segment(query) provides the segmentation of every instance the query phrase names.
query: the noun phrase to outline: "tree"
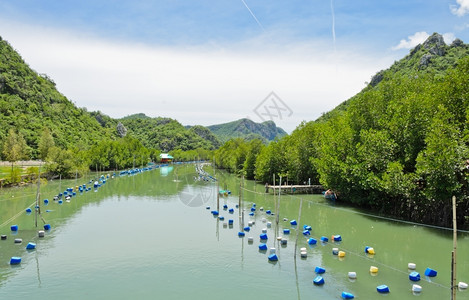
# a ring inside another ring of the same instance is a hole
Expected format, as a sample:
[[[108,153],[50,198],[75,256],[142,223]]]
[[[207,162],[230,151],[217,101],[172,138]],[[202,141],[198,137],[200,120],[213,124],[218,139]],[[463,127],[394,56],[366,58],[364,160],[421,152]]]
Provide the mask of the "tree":
[[[55,146],[55,143],[49,128],[45,127],[43,130],[41,137],[38,144],[38,148],[40,156],[40,159],[44,161],[46,160],[50,149]]]
[[[13,170],[13,163],[16,161],[27,158],[27,147],[26,142],[22,134],[20,133],[17,134],[14,129],[10,129],[3,145],[3,154],[7,161],[12,162],[12,172]]]

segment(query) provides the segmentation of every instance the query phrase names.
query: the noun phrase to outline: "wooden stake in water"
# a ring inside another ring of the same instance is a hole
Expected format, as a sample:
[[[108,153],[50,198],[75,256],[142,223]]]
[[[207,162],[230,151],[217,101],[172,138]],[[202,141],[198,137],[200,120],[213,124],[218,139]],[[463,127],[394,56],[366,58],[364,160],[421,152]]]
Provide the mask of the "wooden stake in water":
[[[220,193],[219,188],[219,183],[217,180],[217,211],[219,211],[219,197]]]
[[[451,273],[452,277],[451,282],[451,289],[452,293],[451,298],[452,300],[456,300],[456,263],[457,241],[457,228],[456,207],[456,198],[454,195],[452,198],[453,224],[453,243],[452,260],[452,264]]]
[[[296,258],[297,248],[298,239],[299,235],[299,231],[297,228],[297,234],[295,242],[294,255],[295,259]],[[299,213],[298,216],[298,224],[300,224],[301,213],[302,209],[302,199],[300,199]]]
[[[35,212],[35,226],[37,229],[37,223],[38,215],[40,212],[39,200],[40,196],[40,169],[39,167],[37,182],[37,191],[36,195]]]
[[[279,187],[278,198],[277,200],[276,215],[277,213],[276,218],[276,223],[278,227],[279,221],[279,212],[280,202],[281,190],[282,176],[280,176]]]

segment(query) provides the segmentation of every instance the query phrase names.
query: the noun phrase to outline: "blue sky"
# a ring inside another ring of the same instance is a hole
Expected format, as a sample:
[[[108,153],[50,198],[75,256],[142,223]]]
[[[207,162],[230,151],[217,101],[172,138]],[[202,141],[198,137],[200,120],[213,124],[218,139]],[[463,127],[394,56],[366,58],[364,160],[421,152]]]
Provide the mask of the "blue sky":
[[[261,120],[254,110],[273,90],[292,111],[291,116],[272,117],[277,124],[290,132],[303,120],[313,120],[360,91],[376,72],[391,65],[393,61],[404,57],[410,49],[434,32],[440,32],[449,43],[456,37],[469,43],[469,0],[359,0],[355,1],[339,0],[326,1],[311,0],[269,1],[261,0],[173,1],[87,1],[8,1],[0,0],[0,35],[17,49],[29,65],[40,73],[45,73],[55,80],[60,91],[80,107],[101,111],[116,118],[141,111],[152,117],[163,116],[175,118],[184,124],[210,125],[247,117],[257,122]]]

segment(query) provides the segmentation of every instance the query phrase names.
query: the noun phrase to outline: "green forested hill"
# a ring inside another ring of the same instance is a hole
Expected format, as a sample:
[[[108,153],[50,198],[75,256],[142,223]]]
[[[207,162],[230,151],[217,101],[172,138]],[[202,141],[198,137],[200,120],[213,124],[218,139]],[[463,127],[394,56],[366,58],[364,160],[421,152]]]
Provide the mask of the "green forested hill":
[[[365,89],[316,121],[301,124],[292,134],[259,150],[241,142],[234,146],[226,144],[216,152],[217,164],[227,168],[235,165],[235,171],[248,174],[263,182],[271,182],[273,174],[282,175],[285,181],[302,184],[311,180],[335,191],[339,200],[366,207],[382,213],[413,221],[447,226],[451,226],[451,197],[456,195],[459,226],[469,226],[469,46],[458,40],[449,45],[445,45],[441,36],[435,33],[426,42],[412,50],[410,54],[386,70],[379,72]],[[249,169],[253,165],[246,162],[256,152],[255,172]]]
[[[5,139],[10,128],[13,128],[23,135],[26,141],[30,158],[38,158],[38,142],[44,128],[48,128],[51,132],[56,145],[65,148],[69,148],[73,145],[81,148],[85,148],[96,141],[115,136],[115,128],[106,128],[101,126],[97,120],[88,113],[86,109],[78,108],[63,95],[58,92],[53,81],[45,75],[39,75],[28,66],[14,49],[5,41],[0,38],[0,142]]]
[[[205,129],[204,131],[202,126],[198,126],[187,129],[175,119],[159,117],[155,118],[150,118],[143,114],[136,114],[118,120],[128,129],[128,133],[139,139],[146,147],[160,149],[161,151],[182,150],[192,150],[200,148],[210,150],[214,149],[219,146],[218,139]]]
[[[379,87],[379,85],[399,77],[400,78],[416,79],[423,76],[427,78],[436,79],[442,79],[446,74],[448,70],[454,68],[461,58],[469,56],[469,46],[459,39],[455,39],[449,46],[445,43],[442,34],[434,33],[423,43],[418,45],[414,48],[402,59],[393,63],[388,69],[379,71],[374,75],[366,88],[355,96],[344,102],[334,109],[318,119],[320,121],[338,113],[348,107],[348,105],[361,95]]]
[[[266,121],[262,123],[256,123],[248,119],[242,119],[227,123],[208,126],[207,128],[217,136],[220,141],[225,142],[231,139],[236,138],[242,138],[248,140],[259,139],[265,142],[271,141],[278,137],[279,138],[288,134],[282,129],[276,126],[273,121]]]

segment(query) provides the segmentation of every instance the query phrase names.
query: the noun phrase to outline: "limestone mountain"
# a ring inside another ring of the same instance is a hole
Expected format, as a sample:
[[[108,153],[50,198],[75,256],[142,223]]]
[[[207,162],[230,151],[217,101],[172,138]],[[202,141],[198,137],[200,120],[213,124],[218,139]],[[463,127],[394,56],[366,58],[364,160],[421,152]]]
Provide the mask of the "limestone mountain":
[[[273,140],[278,137],[280,138],[288,134],[281,128],[277,127],[273,121],[266,121],[261,123],[257,123],[245,118],[239,120],[227,123],[212,125],[207,127],[211,132],[217,136],[220,141],[225,142],[233,138],[243,138],[247,140],[259,139],[267,143],[268,142]]]

